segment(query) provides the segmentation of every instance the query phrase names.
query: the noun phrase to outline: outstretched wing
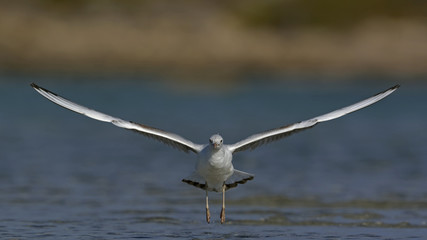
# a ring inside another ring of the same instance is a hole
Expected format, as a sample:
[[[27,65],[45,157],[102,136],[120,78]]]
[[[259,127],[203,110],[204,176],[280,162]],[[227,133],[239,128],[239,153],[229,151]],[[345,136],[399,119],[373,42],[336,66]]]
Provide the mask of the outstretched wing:
[[[303,130],[313,127],[318,123],[338,118],[352,112],[359,110],[379,101],[394,92],[400,85],[396,85],[367,99],[354,104],[334,111],[311,119],[299,122],[294,124],[288,125],[257,134],[251,136],[232,145],[228,145],[228,147],[232,152],[236,152],[245,150],[249,149],[253,149],[259,146],[282,138]]]
[[[38,92],[49,100],[65,108],[78,113],[82,114],[86,116],[100,121],[109,122],[119,127],[127,129],[136,131],[148,137],[153,138],[176,148],[182,150],[186,152],[191,151],[197,153],[201,151],[203,147],[203,145],[196,144],[178,135],[171,133],[158,129],[141,124],[136,123],[111,116],[105,114],[83,106],[79,105],[64,98],[56,94],[33,83],[30,85]]]

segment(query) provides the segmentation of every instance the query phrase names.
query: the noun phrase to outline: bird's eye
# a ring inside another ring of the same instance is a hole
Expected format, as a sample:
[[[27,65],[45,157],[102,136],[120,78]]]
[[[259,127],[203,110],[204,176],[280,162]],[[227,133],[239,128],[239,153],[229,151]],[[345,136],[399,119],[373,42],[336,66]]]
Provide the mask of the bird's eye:
[[[219,141],[222,143],[223,143],[223,140]]]

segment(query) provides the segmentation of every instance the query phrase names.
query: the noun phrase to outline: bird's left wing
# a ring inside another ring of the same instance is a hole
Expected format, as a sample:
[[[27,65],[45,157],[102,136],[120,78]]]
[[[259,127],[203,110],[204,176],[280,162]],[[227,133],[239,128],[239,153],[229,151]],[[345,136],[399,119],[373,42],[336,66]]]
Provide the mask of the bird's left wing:
[[[392,87],[369,98],[354,104],[334,111],[311,119],[299,122],[294,124],[288,125],[281,127],[257,134],[251,136],[234,144],[228,146],[231,152],[236,152],[255,148],[266,143],[277,140],[303,130],[313,127],[318,123],[335,119],[345,115],[352,112],[359,110],[379,101],[394,92],[400,85],[395,85],[397,86]]]
[[[31,85],[36,91],[49,100],[59,105],[60,106],[70,110],[84,115],[90,118],[105,122],[109,122],[119,127],[127,129],[136,131],[148,137],[153,138],[167,144],[177,148],[186,152],[191,151],[197,153],[201,151],[203,147],[203,145],[196,144],[178,135],[171,133],[155,128],[114,117],[94,110],[80,105],[70,101],[56,94],[33,83]]]

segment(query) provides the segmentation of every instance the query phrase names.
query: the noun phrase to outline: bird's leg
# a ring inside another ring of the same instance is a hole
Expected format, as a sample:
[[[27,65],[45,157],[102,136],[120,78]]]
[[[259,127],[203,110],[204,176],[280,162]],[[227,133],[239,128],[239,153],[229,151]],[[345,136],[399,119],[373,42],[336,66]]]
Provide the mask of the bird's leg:
[[[206,188],[206,219],[207,223],[210,223],[210,214],[208,200],[208,191]]]
[[[225,190],[226,188],[225,183],[222,188],[222,192],[223,196],[222,201],[222,207],[220,215],[221,220],[221,224],[223,224],[225,221]]]

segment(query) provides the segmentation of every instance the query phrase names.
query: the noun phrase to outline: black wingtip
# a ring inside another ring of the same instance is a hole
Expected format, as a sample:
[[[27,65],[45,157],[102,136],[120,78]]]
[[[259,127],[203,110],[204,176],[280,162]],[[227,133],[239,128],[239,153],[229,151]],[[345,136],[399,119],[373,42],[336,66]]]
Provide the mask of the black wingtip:
[[[41,91],[57,96],[59,96],[59,95],[51,91],[39,86],[33,82],[33,83],[30,84],[32,88],[33,87],[36,90],[40,92]]]
[[[390,91],[392,92],[396,90],[400,87],[400,84],[396,84],[396,85],[387,89],[383,91],[378,93],[375,95],[373,96],[377,96],[387,92],[391,92]]]

